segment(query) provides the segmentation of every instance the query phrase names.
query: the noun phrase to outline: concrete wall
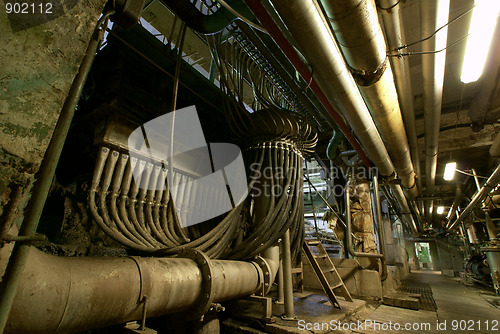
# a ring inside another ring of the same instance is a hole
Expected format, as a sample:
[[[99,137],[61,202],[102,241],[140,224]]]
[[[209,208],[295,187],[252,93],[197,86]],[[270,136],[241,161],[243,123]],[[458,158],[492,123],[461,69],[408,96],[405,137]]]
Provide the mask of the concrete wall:
[[[366,268],[365,264],[355,259],[332,259],[332,260],[350,293],[355,296],[362,296],[377,299],[383,298],[383,291],[379,272],[376,270]],[[322,290],[320,283],[314,272],[314,271],[306,257],[303,255],[304,279],[304,288],[309,289]],[[368,259],[359,259],[363,262]],[[322,259],[318,259],[319,263]]]
[[[73,80],[76,74],[96,23],[106,0],[66,0],[64,7],[60,1],[53,1],[52,20],[40,24],[38,14],[21,14],[25,17],[8,16],[3,5],[0,14],[0,196],[0,224],[4,225],[10,206],[23,207],[26,201],[29,187],[35,173],[38,169],[50,139],[59,114]],[[19,201],[12,206],[17,188]],[[17,209],[17,218],[21,215]]]

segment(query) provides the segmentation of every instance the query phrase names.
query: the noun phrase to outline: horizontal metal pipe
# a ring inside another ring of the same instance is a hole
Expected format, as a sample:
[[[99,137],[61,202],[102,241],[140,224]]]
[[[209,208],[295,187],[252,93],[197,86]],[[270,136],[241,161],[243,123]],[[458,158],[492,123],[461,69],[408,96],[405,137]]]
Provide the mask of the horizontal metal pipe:
[[[204,301],[210,291],[206,289],[208,281],[214,303],[251,294],[257,291],[262,285],[263,272],[255,262],[220,260],[210,260],[201,266],[211,265],[210,276],[206,275],[195,260],[183,258],[94,258],[90,257],[72,258],[59,257],[46,254],[31,247],[24,274],[21,279],[8,322],[6,333],[57,333],[80,332],[88,329],[108,326],[141,319],[143,310],[142,299],[147,296],[147,317],[154,317],[188,310]],[[279,261],[276,250],[272,252],[271,279],[275,276]]]
[[[322,0],[323,7],[336,36],[341,50],[351,71],[382,138],[403,186],[410,199],[415,198],[418,194],[416,186],[415,177],[408,141],[399,105],[398,98],[391,67],[387,61],[385,40],[379,22],[374,0],[346,0],[342,1]]]
[[[390,60],[393,71],[394,77],[402,114],[410,148],[413,163],[416,175],[418,190],[422,190],[420,166],[420,154],[416,130],[414,106],[409,61],[409,57],[391,57]],[[379,10],[381,14],[385,29],[385,33],[388,49],[393,50],[406,44],[406,40],[399,0],[378,0]]]
[[[500,182],[500,163],[483,185],[474,195],[468,205],[451,225],[448,229],[451,230],[458,226],[458,224],[468,217],[470,213],[474,210],[477,205],[481,204],[488,195]]]

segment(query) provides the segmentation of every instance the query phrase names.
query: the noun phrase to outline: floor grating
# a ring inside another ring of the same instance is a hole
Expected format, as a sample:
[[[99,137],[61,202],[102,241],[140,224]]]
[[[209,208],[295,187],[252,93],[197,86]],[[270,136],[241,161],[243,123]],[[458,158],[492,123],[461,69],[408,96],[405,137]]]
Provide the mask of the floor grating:
[[[430,284],[424,283],[410,278],[403,281],[401,285],[398,289],[398,291],[404,292],[412,294],[421,294],[420,303],[420,310],[435,311],[437,310],[437,306],[433,296],[432,290]]]

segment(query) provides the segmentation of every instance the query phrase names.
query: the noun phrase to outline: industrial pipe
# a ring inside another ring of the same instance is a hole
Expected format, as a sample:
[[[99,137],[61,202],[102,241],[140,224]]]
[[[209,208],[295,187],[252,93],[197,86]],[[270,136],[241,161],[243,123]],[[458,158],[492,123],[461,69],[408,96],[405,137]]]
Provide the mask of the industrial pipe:
[[[113,12],[109,12],[100,18],[94,30],[77,75],[75,77],[59,116],[58,120],[40,167],[36,175],[31,197],[25,211],[25,217],[22,223],[19,234],[21,236],[34,236],[53,180],[54,175],[75,111],[76,106],[82,92],[98,48],[105,32],[101,29],[102,25]],[[3,278],[0,302],[0,333],[3,333],[17,290],[18,284],[24,269],[31,246],[27,243],[16,243]]]
[[[284,305],[285,313],[284,315],[285,319],[294,319],[295,316],[294,311],[293,292],[292,271],[291,269],[292,265],[292,261],[290,249],[291,245],[290,238],[290,231],[286,230],[283,240],[281,244],[282,248],[282,257],[283,279]]]
[[[457,218],[450,226],[448,230],[454,229],[460,222],[464,221],[475,208],[477,205],[481,204],[488,195],[500,182],[500,163],[490,176],[478,191],[474,195],[468,205]]]
[[[263,271],[257,263],[253,262],[222,260],[211,260],[204,256],[189,258],[143,258],[139,257],[117,258],[94,258],[90,257],[72,258],[59,257],[46,254],[34,248],[30,248],[25,272],[20,281],[18,290],[7,325],[7,333],[58,333],[79,332],[89,329],[108,326],[142,319],[144,307],[148,318],[185,311],[190,315],[202,313],[213,302],[219,302],[251,294],[260,289],[265,281]],[[277,266],[269,263],[280,263],[275,250],[271,252],[275,258],[264,261],[269,265],[271,280],[276,276]],[[147,304],[142,303],[147,297]]]
[[[347,68],[334,37],[325,18],[313,0],[298,0],[286,1],[272,0],[273,5],[297,43],[306,60],[313,70],[313,76],[331,104],[339,110],[352,128],[359,139],[367,154],[382,175],[387,176],[393,174],[394,168],[378,131],[351,74]]]
[[[334,54],[334,59],[328,55],[330,46],[337,47],[333,40],[333,36],[311,1],[276,2],[275,7],[287,7],[284,11],[292,11],[286,23],[299,44],[305,43],[301,47],[313,71],[313,80],[307,65],[303,64],[302,60],[295,50],[286,39],[260,2],[256,1],[245,0],[246,3],[283,51],[306,82],[310,83],[310,87],[328,111],[350,143],[356,150],[366,165],[371,165],[366,156],[365,152],[371,160],[378,168],[382,175],[391,175],[394,170],[379,134],[365,106],[363,115],[358,115],[350,109],[346,110],[342,106],[342,113],[351,126],[361,142],[363,150],[359,145],[344,122],[335,109],[340,104],[336,97],[340,91],[340,100],[350,100],[353,94],[360,98],[359,92],[351,89],[337,91],[332,85],[331,79],[341,75],[350,77],[351,84],[355,86],[352,78],[346,70],[337,70],[330,65],[326,69],[322,64],[328,64],[333,59],[343,61],[339,53],[332,50]],[[321,55],[321,64],[312,60],[316,54]],[[311,44],[307,46],[307,38]],[[300,35],[300,42],[296,37]]]
[[[352,230],[351,220],[350,201],[350,189],[351,181],[348,181],[345,190],[345,219],[347,228],[346,231],[346,235],[347,247],[349,254],[355,257],[378,258],[382,259],[385,256],[382,254],[372,253],[356,252],[354,249],[351,236]]]
[[[410,147],[411,155],[416,175],[416,180],[419,191],[422,191],[420,163],[420,149],[419,151],[415,122],[415,117],[412,88],[409,61],[408,57],[391,57],[390,60],[392,67],[397,91],[405,127]],[[390,50],[394,50],[406,44],[406,40],[399,0],[377,0],[378,7],[384,23],[387,45]]]
[[[380,253],[385,256],[381,258],[382,272],[380,276],[381,281],[385,281],[388,275],[387,268],[387,259],[385,233],[383,223],[379,193],[378,189],[379,185],[377,175],[373,175],[372,184],[373,189],[372,193],[373,213],[375,220],[379,238],[379,245]]]
[[[390,64],[387,61],[385,40],[379,23],[376,7],[374,0],[346,0],[342,1],[322,0],[323,8],[337,38],[338,43],[346,61],[382,138],[403,186],[410,199],[414,199],[418,194],[408,141],[398,101],[398,97]]]
[[[446,50],[430,54],[422,54],[423,89],[425,149],[426,179],[426,191],[429,196],[434,193],[438,152],[439,136],[439,130],[441,113],[444,77],[446,54]],[[421,32],[422,38],[428,37],[432,34],[439,28],[444,27],[432,38],[423,41],[422,46],[422,51],[432,51],[445,49],[447,40],[447,26],[444,26],[448,21],[448,15],[450,4],[450,0],[422,0],[420,3]],[[430,214],[432,211],[433,202],[429,201],[427,220],[430,220]]]
[[[418,235],[418,228],[411,214],[410,208],[400,185],[394,184],[390,184],[389,186],[397,202],[400,206],[401,211],[400,213],[405,223],[410,229],[410,230],[414,235]]]

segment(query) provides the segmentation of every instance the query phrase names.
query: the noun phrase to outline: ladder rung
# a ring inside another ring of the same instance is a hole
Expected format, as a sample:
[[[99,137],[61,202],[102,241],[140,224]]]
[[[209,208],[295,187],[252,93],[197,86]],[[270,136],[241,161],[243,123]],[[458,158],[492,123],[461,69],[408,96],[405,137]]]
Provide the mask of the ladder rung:
[[[291,271],[292,274],[298,274],[302,273],[303,269],[302,271],[302,268],[292,268]]]
[[[322,271],[324,273],[333,272],[336,270],[332,268],[330,269],[326,269]]]
[[[315,258],[327,258],[329,257],[328,254],[321,254],[317,255],[314,255]]]
[[[306,240],[306,243],[309,245],[316,245],[320,244],[320,241],[316,240]]]
[[[332,290],[340,287],[344,285],[342,283],[338,283],[340,284],[330,286],[330,287]]]

